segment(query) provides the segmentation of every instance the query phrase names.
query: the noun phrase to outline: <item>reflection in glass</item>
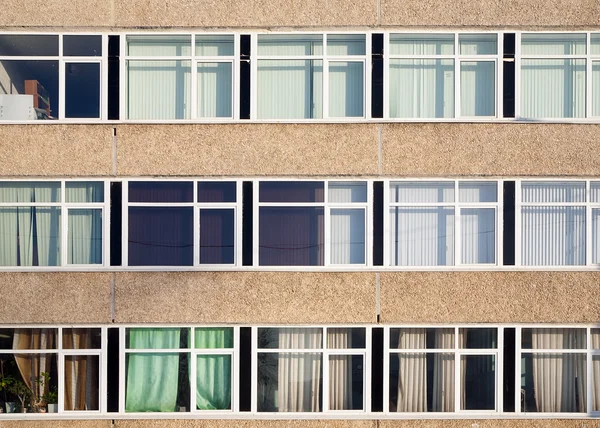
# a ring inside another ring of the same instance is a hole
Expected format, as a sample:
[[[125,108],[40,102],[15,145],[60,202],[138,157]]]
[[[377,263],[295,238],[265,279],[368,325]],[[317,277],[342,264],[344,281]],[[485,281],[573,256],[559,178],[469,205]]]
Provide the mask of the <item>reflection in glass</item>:
[[[200,225],[200,264],[234,264],[234,259],[235,220],[234,215],[235,211],[232,209],[200,209],[199,219]]]
[[[71,63],[69,62],[65,64],[65,118],[100,118],[100,63]]]

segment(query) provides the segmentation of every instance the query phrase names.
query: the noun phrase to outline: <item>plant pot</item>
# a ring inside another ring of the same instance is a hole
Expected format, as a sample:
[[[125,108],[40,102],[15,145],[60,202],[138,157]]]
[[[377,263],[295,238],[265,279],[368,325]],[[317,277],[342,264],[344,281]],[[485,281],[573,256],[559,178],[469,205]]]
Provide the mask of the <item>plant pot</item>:
[[[57,404],[55,403],[51,404],[48,404],[47,407],[48,409],[48,413],[57,413]]]
[[[18,408],[17,403],[15,402],[6,402],[5,405],[7,414],[8,413],[16,413]]]

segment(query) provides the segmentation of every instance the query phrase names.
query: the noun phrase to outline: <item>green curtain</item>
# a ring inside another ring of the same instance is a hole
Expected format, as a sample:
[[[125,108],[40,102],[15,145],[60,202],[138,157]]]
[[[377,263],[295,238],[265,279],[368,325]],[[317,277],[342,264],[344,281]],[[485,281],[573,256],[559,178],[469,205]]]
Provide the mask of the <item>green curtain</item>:
[[[196,403],[198,409],[203,410],[226,410],[231,408],[231,355],[197,355]],[[233,328],[197,328],[195,331],[195,345],[196,349],[233,348]]]
[[[176,412],[178,384],[179,361],[180,355],[176,353],[131,353],[127,358],[126,412]],[[180,342],[180,328],[143,328],[143,329],[129,329],[129,349],[178,349]]]

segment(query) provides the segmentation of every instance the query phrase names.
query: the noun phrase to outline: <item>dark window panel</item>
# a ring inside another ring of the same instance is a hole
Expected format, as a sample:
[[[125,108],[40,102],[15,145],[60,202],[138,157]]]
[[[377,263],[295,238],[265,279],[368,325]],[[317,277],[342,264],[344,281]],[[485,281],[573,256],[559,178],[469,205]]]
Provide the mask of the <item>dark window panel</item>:
[[[373,262],[374,266],[383,266],[384,238],[384,224],[383,220],[384,212],[383,200],[384,192],[384,182],[379,181],[374,183],[373,194]]]
[[[234,226],[235,222],[233,209],[200,209],[200,264],[234,264],[234,241],[235,235]]]
[[[504,346],[503,353],[504,369],[503,380],[504,382],[503,387],[504,407],[502,410],[505,412],[515,412],[515,348],[515,328],[504,328]]]
[[[58,35],[12,35],[6,34],[0,36],[0,56],[59,56],[59,39]]]
[[[197,202],[236,202],[236,182],[198,182],[198,193]]]
[[[505,61],[502,63],[503,69],[503,117],[510,118],[515,118],[515,61]]]
[[[260,202],[276,202],[283,203],[306,202],[324,202],[324,182],[320,181],[281,182],[275,181],[264,181],[259,184],[259,194]]]
[[[503,217],[504,223],[502,228],[503,238],[503,264],[507,266],[515,265],[515,238],[516,234],[515,227],[515,181],[504,181],[503,198]]]
[[[383,58],[384,44],[383,40],[384,36],[383,34],[372,34],[372,93],[371,100],[372,104],[371,109],[371,116],[374,118],[383,118],[384,108],[383,104],[384,80],[384,65]]]
[[[107,408],[108,412],[119,412],[119,328],[108,328],[107,361]]]
[[[504,58],[514,58],[515,56],[515,52],[516,40],[515,33],[506,33],[502,36],[504,37],[503,42],[503,54]]]
[[[88,63],[66,63],[65,68],[65,118],[100,118],[100,64]]]
[[[251,35],[241,35],[240,38],[240,119],[250,119],[251,83],[251,69],[250,64],[251,42]]]
[[[98,35],[63,35],[63,56],[102,56],[102,37]]]
[[[108,37],[108,76],[107,78],[108,82],[107,86],[108,92],[108,120],[117,120],[119,119],[120,71],[119,64],[120,36],[112,35]]]
[[[193,207],[188,207],[129,207],[129,266],[193,266]]]
[[[371,410],[374,412],[383,412],[383,380],[384,376],[383,369],[384,347],[384,341],[383,328],[372,328],[372,335],[371,372]]]
[[[121,266],[122,262],[122,182],[114,182],[110,184],[110,250],[110,266]]]
[[[167,203],[171,202],[176,203],[193,202],[193,182],[189,181],[168,181],[164,182],[154,181],[133,181],[129,183],[129,202],[152,203]]]
[[[244,182],[243,185],[242,208],[242,262],[243,266],[253,266],[253,182]]]
[[[251,331],[251,327],[240,327],[240,342],[239,346],[240,358],[239,383],[240,387],[239,396],[239,407],[240,411],[245,412],[251,411],[251,376],[252,372],[251,367],[252,354]]]

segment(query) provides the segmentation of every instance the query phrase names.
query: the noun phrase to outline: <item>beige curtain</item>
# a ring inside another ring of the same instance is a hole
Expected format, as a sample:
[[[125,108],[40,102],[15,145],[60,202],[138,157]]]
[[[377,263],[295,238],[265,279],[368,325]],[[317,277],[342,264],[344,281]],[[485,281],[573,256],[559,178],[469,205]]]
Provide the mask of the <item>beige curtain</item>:
[[[322,358],[322,353],[278,353],[278,412],[316,412],[320,411],[321,364]],[[297,328],[280,329],[279,336],[279,343],[280,349],[320,349],[322,345],[322,332],[315,332],[311,329]]]
[[[585,412],[586,402],[586,371],[585,354],[564,354],[559,352],[551,354],[532,354],[534,393],[538,412]],[[575,344],[585,344],[585,329],[532,329],[532,349],[550,349],[575,348]]]
[[[410,353],[408,354],[397,354],[399,361],[398,395],[397,402],[397,412],[423,412],[427,411],[427,355],[424,353]],[[420,328],[408,328],[400,330],[399,341],[399,349],[426,349],[426,329]]]
[[[65,357],[65,368],[64,409],[76,411],[89,410],[98,410],[98,379],[99,375],[98,358],[93,356],[78,355]],[[92,348],[91,340],[92,336],[89,329],[82,328],[80,329],[65,329],[63,332],[63,347],[66,349],[88,349]]]
[[[19,354],[15,353],[15,359],[24,383],[30,388],[33,394],[32,401],[33,405],[43,405],[42,396],[48,392],[49,386],[46,382],[35,382],[44,378],[40,374],[44,372],[50,373],[54,356],[53,354]],[[55,329],[15,329],[13,340],[13,349],[17,350],[30,349],[44,350],[45,349],[54,349],[55,337]]]
[[[591,411],[600,411],[600,356],[594,356],[592,360],[592,407]],[[591,329],[591,348],[595,350],[600,350],[600,329]]]
[[[455,398],[454,394],[455,380],[455,375],[454,371],[455,363],[455,358],[454,353],[436,353],[434,357],[432,411],[439,412],[455,412]],[[449,330],[440,329],[435,331],[435,349],[454,349],[454,330]]]
[[[331,410],[347,410],[353,408],[352,395],[352,355],[332,355],[329,361],[329,406]],[[352,345],[352,340],[350,330],[346,329],[329,329],[327,336],[328,347],[335,349],[349,349]]]

